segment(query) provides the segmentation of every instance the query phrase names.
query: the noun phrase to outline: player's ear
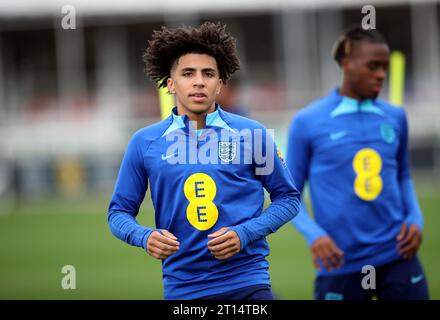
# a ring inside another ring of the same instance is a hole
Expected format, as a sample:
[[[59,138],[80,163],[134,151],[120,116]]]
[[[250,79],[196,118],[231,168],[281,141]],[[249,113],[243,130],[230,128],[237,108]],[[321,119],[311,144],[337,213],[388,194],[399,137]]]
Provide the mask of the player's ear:
[[[340,61],[340,66],[343,70],[344,69],[347,67],[348,61],[347,57],[343,57]]]
[[[345,57],[341,59],[341,63],[340,65],[342,70],[347,70],[351,69],[352,65],[352,61],[349,57]]]
[[[219,79],[219,83],[217,87],[217,91],[216,93],[217,95],[220,94],[221,90],[221,86],[222,87],[224,82],[223,81],[222,79]]]
[[[175,91],[174,83],[171,77],[167,79],[167,86],[169,93],[173,94],[177,93]]]

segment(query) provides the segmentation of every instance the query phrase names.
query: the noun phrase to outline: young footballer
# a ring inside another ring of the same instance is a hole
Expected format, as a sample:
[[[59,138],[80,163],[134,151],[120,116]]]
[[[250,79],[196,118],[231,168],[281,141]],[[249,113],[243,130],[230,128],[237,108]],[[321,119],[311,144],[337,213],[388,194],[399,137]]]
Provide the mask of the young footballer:
[[[234,39],[221,24],[205,23],[198,28],[184,26],[173,29],[164,28],[155,31],[144,56],[147,74],[175,96],[176,105],[169,117],[160,122],[141,129],[133,135],[125,153],[109,207],[108,220],[111,231],[115,236],[129,244],[143,248],[150,256],[162,260],[162,267],[165,299],[272,299],[267,257],[269,250],[265,237],[293,218],[299,209],[300,196],[283,161],[278,154],[272,138],[258,122],[224,111],[215,101],[221,87],[239,67]],[[138,225],[136,217],[149,185],[155,212],[155,228]],[[264,189],[269,192],[272,202],[264,211]]]

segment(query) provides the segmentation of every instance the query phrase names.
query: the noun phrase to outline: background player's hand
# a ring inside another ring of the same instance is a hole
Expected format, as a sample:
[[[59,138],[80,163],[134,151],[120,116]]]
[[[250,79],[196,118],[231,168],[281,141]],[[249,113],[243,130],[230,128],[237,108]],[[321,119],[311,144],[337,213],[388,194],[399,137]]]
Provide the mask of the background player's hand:
[[[316,269],[321,269],[320,260],[327,270],[328,271],[332,271],[339,268],[343,262],[343,252],[335,243],[329,236],[321,236],[313,242],[311,248],[312,256],[314,264]]]
[[[148,238],[147,243],[147,253],[151,256],[157,259],[161,259],[161,260],[165,259],[176,252],[179,248],[180,244],[175,236],[170,232],[166,230],[161,229],[162,234],[157,231],[153,231]]]
[[[212,238],[212,240],[208,241],[208,247],[209,251],[213,254],[216,259],[222,260],[227,259],[234,255],[240,251],[240,244],[241,246],[240,240],[236,232],[231,230],[224,232],[228,229],[225,227],[213,233],[208,235],[208,238]]]
[[[405,222],[401,228],[400,232],[396,239],[398,242],[397,246],[399,253],[403,258],[408,260],[412,258],[417,252],[419,248],[422,241],[422,233],[418,226],[412,223],[409,227]]]

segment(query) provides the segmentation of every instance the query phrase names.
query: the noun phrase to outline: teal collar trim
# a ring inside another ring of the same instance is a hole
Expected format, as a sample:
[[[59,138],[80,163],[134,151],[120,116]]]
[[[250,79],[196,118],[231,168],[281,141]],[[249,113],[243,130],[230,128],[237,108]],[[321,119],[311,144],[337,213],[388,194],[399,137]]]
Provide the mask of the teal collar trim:
[[[162,136],[163,137],[167,135],[173,131],[180,129],[185,128],[185,125],[184,116],[175,115],[174,108],[172,114],[172,119],[173,119],[172,123],[165,132]]]
[[[218,127],[224,129],[234,132],[236,131],[230,127],[222,118],[220,115],[220,112],[221,110],[218,106],[215,111],[211,113],[207,114],[206,119],[206,127],[210,126],[214,127]]]
[[[236,131],[230,127],[221,117],[219,112],[220,108],[218,106],[215,111],[206,115],[206,127],[210,126],[213,127],[217,127],[228,130],[234,132]],[[172,123],[165,132],[162,136],[163,137],[176,130],[185,128],[185,116],[181,116],[177,115],[177,109],[175,106],[172,113],[172,119],[173,119]],[[203,129],[201,130],[197,130],[197,134],[200,135]]]
[[[361,104],[361,112],[371,113],[376,114],[382,116],[386,115],[385,114],[383,110],[376,106],[374,104],[372,100],[368,99]]]
[[[340,102],[337,106],[329,115],[333,118],[341,115],[355,113],[358,111],[358,104],[357,100],[349,97],[347,97],[343,96]]]
[[[350,114],[360,112],[378,114],[376,115],[384,116],[384,112],[379,107],[375,106],[372,100],[368,99],[363,101],[359,104],[358,100],[349,97],[343,96],[342,99],[335,109],[330,113],[330,117],[334,118],[341,115]]]

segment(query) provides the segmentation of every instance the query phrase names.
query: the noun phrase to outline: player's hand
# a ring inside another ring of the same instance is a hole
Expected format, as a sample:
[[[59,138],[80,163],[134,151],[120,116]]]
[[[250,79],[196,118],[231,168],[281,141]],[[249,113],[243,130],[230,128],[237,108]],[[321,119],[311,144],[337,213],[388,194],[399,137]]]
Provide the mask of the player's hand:
[[[164,229],[161,229],[162,234],[157,231],[153,231],[148,238],[147,243],[147,253],[154,258],[163,260],[170,256],[179,250],[180,243],[178,242],[176,237],[170,232]]]
[[[325,267],[329,271],[340,268],[343,262],[343,252],[335,243],[329,236],[321,236],[312,243],[311,249],[313,261],[315,266],[318,270],[322,268],[321,267],[320,260]]]
[[[396,239],[398,242],[397,246],[399,253],[404,259],[409,260],[417,253],[422,241],[422,233],[418,226],[412,223],[409,227],[405,222],[401,228],[400,232]]]
[[[227,228],[225,227],[213,233],[208,235],[208,239],[209,238],[213,239],[207,242],[209,251],[213,254],[216,259],[222,260],[227,259],[231,257],[240,251],[240,244],[241,246],[240,240],[236,232],[231,230],[226,232]]]

